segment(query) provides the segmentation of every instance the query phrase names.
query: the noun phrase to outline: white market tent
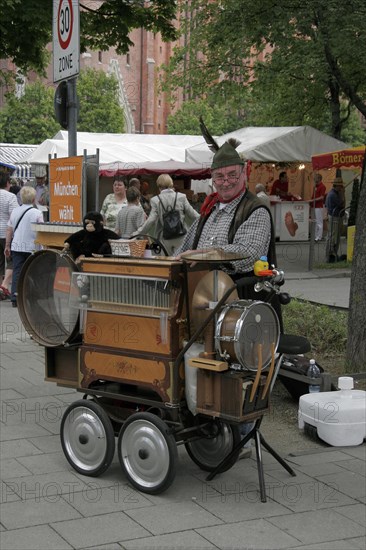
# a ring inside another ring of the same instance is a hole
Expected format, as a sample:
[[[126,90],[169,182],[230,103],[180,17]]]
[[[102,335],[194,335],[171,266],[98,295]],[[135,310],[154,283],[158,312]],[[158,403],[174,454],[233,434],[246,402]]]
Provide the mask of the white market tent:
[[[215,139],[221,145],[230,138],[237,138],[241,143],[237,148],[238,153],[246,160],[254,162],[271,163],[310,162],[313,155],[343,148],[347,144],[309,126],[296,126],[294,127],[249,127],[240,129]],[[203,142],[189,147],[186,152],[186,161],[209,165],[214,154],[209,150],[207,143]]]
[[[30,155],[38,147],[37,145],[6,143],[0,143],[0,167],[4,167],[13,172],[13,176],[21,178],[31,178],[31,166],[27,163],[22,164],[21,159]]]
[[[88,155],[94,155],[99,149],[99,162],[100,174],[111,177],[117,174],[122,174],[131,176],[152,173],[160,173],[168,171],[172,174],[181,175],[186,175],[197,178],[206,178],[209,174],[209,170],[195,163],[185,163],[186,148],[202,142],[202,136],[176,135],[128,134],[101,134],[97,133],[77,132],[77,154],[81,155],[86,151]],[[68,132],[60,131],[54,138],[45,140],[32,154],[22,161],[33,165],[42,164],[48,164],[49,156],[59,158],[68,157]]]

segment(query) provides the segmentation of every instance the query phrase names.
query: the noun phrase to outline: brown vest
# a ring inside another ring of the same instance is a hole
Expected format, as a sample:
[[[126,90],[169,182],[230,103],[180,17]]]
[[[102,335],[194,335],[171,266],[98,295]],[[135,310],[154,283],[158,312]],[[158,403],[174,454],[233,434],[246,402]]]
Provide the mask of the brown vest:
[[[251,214],[258,208],[264,208],[270,213],[271,227],[271,234],[269,246],[267,252],[267,256],[269,265],[277,266],[275,246],[275,231],[272,216],[270,211],[264,203],[248,190],[246,190],[236,209],[232,222],[229,229],[228,240],[229,245],[233,242],[236,233],[241,224],[248,219]],[[255,300],[261,300],[266,302],[268,299],[268,293],[264,291],[256,293],[253,288],[247,287],[239,287],[238,294],[240,299]],[[283,332],[283,324],[281,306],[277,295],[273,295],[270,303],[274,308],[279,319],[280,327],[280,331]],[[202,230],[210,214],[200,218],[197,228],[192,249],[196,249],[199,241]],[[230,276],[234,281],[247,276],[253,276],[255,272],[251,271],[246,273],[231,274]]]
[[[233,241],[236,233],[241,224],[245,222],[254,211],[259,208],[264,208],[269,212],[271,221],[271,237],[268,251],[267,252],[268,261],[270,265],[276,265],[275,240],[275,232],[271,213],[267,206],[264,203],[248,190],[246,190],[242,198],[238,204],[232,221],[229,229],[228,242],[230,245]],[[196,249],[204,226],[210,215],[209,213],[208,215],[200,218],[196,231],[192,249]],[[252,272],[247,274],[250,275],[254,273]]]

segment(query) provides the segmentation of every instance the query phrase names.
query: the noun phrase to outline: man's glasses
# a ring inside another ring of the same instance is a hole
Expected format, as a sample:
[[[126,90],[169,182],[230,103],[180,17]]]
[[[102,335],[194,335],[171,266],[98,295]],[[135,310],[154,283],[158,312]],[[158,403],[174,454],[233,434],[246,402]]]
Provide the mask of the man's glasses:
[[[230,175],[226,176],[220,175],[218,175],[213,178],[214,185],[215,184],[221,185],[226,181],[230,184],[234,184],[238,182],[240,177],[241,176],[235,175]]]

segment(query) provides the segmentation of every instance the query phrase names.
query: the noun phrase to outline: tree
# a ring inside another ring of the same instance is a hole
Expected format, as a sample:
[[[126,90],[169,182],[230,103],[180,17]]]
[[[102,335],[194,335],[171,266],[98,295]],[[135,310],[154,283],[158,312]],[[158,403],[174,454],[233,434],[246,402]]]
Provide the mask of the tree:
[[[78,131],[120,133],[124,132],[124,112],[119,103],[118,98],[118,83],[116,79],[113,75],[108,77],[104,72],[90,69],[81,72],[77,82],[77,93],[79,104],[79,114],[77,126]]]
[[[366,5],[352,0],[346,5],[334,0],[323,2],[316,0],[262,0],[258,3],[247,0],[224,0],[208,2],[201,0],[191,0],[189,16],[183,18],[182,30],[184,45],[175,49],[167,74],[166,87],[173,92],[180,85],[188,99],[204,98],[212,105],[217,102],[221,103],[236,90],[237,103],[244,112],[246,125],[266,121],[266,125],[292,125],[313,123],[319,130],[329,131],[334,137],[341,138],[344,126],[350,115],[353,106],[366,117],[366,106],[363,100],[366,92],[366,59],[363,53],[366,46],[366,34],[360,31],[359,22],[366,17]]]
[[[351,372],[357,370],[364,371],[366,363],[366,279],[364,271],[366,263],[366,209],[364,205],[366,204],[366,154],[363,163],[359,199],[359,205],[364,207],[358,207],[356,219],[356,227],[352,265],[350,297],[348,324],[347,357],[347,366]]]
[[[126,53],[132,44],[128,34],[134,29],[144,28],[154,33],[160,32],[164,41],[175,40],[176,30],[173,23],[176,10],[176,0],[152,0],[145,2],[141,0],[106,0],[98,2],[92,2],[85,0],[85,4],[80,1],[80,43],[81,53],[89,49],[107,50],[111,47],[115,47],[118,54]],[[45,48],[52,40],[52,27],[53,17],[51,0],[2,0],[0,15],[0,58],[10,58],[25,75],[31,68],[41,75],[49,61],[49,54]]]
[[[0,141],[8,143],[20,143],[37,144],[41,142],[45,139],[51,137],[59,130],[59,126],[55,119],[54,114],[53,100],[54,96],[54,89],[45,87],[41,82],[38,81],[33,84],[26,86],[24,95],[19,98],[13,94],[9,94],[6,105],[0,114]]]
[[[36,83],[27,85],[23,96],[18,98],[13,94],[8,95],[7,102],[0,115],[0,141],[10,143],[33,143],[37,144],[54,135],[60,128],[55,119],[54,110],[54,88],[49,88],[37,81]],[[81,72],[77,82],[77,90],[79,102],[79,113],[78,130],[93,132],[124,132],[124,113],[118,102],[118,83],[114,76],[109,77],[102,71],[88,69]]]
[[[198,120],[201,115],[209,128],[212,134],[219,135],[235,130],[238,126],[238,121],[235,115],[235,110],[231,109],[229,105],[225,106],[217,106],[211,107],[205,100],[185,101],[181,108],[175,114],[168,116],[168,133],[173,134],[182,134],[195,135],[199,131]]]

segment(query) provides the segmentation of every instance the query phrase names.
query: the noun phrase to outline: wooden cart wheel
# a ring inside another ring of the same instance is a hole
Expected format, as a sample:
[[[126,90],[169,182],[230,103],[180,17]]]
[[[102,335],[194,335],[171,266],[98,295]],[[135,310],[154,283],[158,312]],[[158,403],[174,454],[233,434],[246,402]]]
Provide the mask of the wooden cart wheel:
[[[112,424],[107,414],[100,405],[92,401],[82,400],[78,400],[70,405],[65,412],[62,419],[60,433],[62,449],[67,459],[74,469],[82,474],[96,477],[103,473],[111,464],[115,450],[115,438]]]
[[[198,427],[201,438],[184,444],[190,457],[202,470],[209,471],[213,471],[228,454],[232,451],[234,447],[241,439],[239,426],[215,419],[208,423],[203,420],[201,416],[197,418],[205,427],[201,429]],[[222,472],[231,468],[237,461],[240,449],[231,460],[221,471]]]
[[[118,455],[122,469],[131,484],[139,490],[146,493],[153,494],[161,493],[169,487],[173,481],[176,473],[177,449],[175,440],[168,427],[163,420],[151,413],[133,413],[122,426],[118,440]]]

